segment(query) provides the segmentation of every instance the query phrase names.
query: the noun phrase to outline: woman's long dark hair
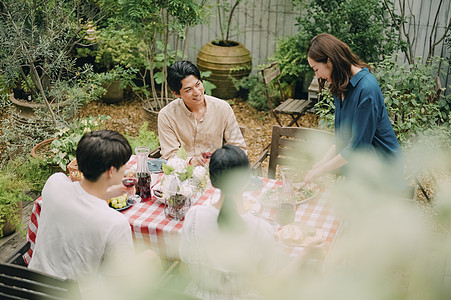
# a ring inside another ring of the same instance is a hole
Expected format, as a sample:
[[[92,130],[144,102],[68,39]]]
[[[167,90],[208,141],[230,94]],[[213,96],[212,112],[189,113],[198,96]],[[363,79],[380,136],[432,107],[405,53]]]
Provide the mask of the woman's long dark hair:
[[[366,67],[371,71],[371,69],[369,65],[361,61],[357,55],[353,53],[348,45],[330,34],[323,33],[314,37],[309,43],[307,54],[309,58],[321,63],[326,63],[329,58],[332,65],[332,70],[330,88],[331,93],[335,96],[341,98],[346,94],[348,83],[352,76],[351,67],[353,65],[361,68]],[[324,88],[325,80],[319,80],[320,89]]]
[[[222,195],[224,196],[224,201],[218,216],[218,226],[221,230],[225,229],[238,232],[244,228],[244,223],[238,212],[235,204],[234,197],[237,193],[241,192],[243,187],[246,185],[250,177],[250,164],[247,156],[241,148],[231,145],[224,145],[222,148],[218,149],[212,154],[209,166],[210,179],[213,186],[221,190]]]

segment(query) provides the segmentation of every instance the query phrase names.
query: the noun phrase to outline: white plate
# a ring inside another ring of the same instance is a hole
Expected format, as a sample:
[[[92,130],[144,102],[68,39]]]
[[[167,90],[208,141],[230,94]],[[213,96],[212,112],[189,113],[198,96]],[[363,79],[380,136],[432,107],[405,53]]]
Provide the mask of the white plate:
[[[311,200],[316,198],[319,194],[320,190],[319,186],[313,183],[309,185],[309,190],[311,194],[306,195],[303,187],[305,183],[301,182],[293,185],[294,190],[295,188],[296,199],[298,199],[295,204],[300,204],[305,203]],[[258,198],[258,202],[262,205],[268,208],[275,208],[278,202],[278,197],[282,190],[281,186],[278,188],[268,190],[263,193]],[[303,188],[300,190],[298,189]]]
[[[303,239],[299,241],[285,241],[280,238],[281,232],[284,226],[279,227],[276,231],[275,233],[276,241],[280,244],[284,246],[291,247],[302,247],[310,244],[316,241],[322,240],[323,238],[321,229],[306,225],[298,223],[294,223],[285,226],[296,226],[300,228],[304,235]]]

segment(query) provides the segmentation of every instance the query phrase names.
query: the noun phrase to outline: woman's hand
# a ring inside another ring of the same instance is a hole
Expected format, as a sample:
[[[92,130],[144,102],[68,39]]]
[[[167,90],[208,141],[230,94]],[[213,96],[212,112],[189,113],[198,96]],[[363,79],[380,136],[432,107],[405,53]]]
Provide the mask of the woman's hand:
[[[306,184],[313,183],[311,182],[321,176],[323,172],[322,171],[320,167],[314,167],[310,170],[309,170],[304,178],[304,183]]]

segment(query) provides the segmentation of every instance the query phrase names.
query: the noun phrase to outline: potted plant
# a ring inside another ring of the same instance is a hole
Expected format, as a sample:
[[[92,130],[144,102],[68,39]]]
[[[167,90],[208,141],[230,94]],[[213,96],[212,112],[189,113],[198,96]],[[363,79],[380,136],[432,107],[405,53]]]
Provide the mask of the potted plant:
[[[245,46],[240,43],[230,39],[230,35],[232,27],[232,18],[236,9],[243,0],[235,0],[232,5],[228,0],[217,0],[217,14],[221,35],[221,39],[209,42],[200,49],[197,58],[197,65],[201,71],[211,71],[210,81],[218,87],[213,92],[214,96],[225,99],[230,99],[235,97],[237,93],[231,78],[240,79],[250,74],[252,66],[252,61],[250,51]],[[226,22],[223,24],[223,16],[227,16]]]
[[[141,79],[145,82],[146,73],[145,69],[144,43],[135,35],[131,29],[121,27],[114,18],[108,19],[106,27],[102,27],[97,30],[94,29],[93,44],[89,47],[77,47],[77,54],[82,57],[93,63],[95,72],[96,79],[102,88],[101,99],[106,103],[116,103],[124,98],[124,89],[130,84],[135,87],[134,82],[139,74]]]
[[[169,44],[170,38],[175,37],[178,39],[186,37],[186,29],[205,20],[205,0],[179,0],[165,1],[129,2],[125,5],[116,1],[104,0],[102,6],[104,10],[111,12],[122,27],[132,30],[133,34],[143,42],[144,47],[139,49],[145,58],[145,69],[148,74],[149,81],[146,76],[142,86],[135,87],[135,90],[144,100],[149,99],[156,104],[149,107],[152,111],[157,112],[168,103],[172,98],[171,93],[168,89],[166,82],[166,69],[169,64],[178,58],[183,56],[184,51],[179,51],[178,45],[171,51]],[[155,81],[159,78],[160,85]],[[186,42],[182,47],[186,47]]]
[[[31,105],[27,111],[40,107],[46,109],[51,122],[56,126],[58,125],[58,109],[68,99],[55,99],[51,96],[52,90],[59,82],[65,81],[77,84],[74,78],[77,71],[71,53],[76,44],[80,44],[86,34],[86,25],[82,22],[83,8],[79,1],[67,2],[54,1],[48,3],[6,0],[0,0],[0,28],[2,35],[2,48],[0,52],[0,64],[5,84],[14,92],[10,99],[15,104],[27,103]],[[74,8],[80,12],[78,16],[74,16]]]

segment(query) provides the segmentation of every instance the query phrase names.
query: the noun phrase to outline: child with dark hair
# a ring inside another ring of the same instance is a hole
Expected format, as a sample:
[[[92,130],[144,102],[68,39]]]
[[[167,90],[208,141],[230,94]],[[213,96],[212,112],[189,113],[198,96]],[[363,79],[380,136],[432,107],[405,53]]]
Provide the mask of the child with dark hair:
[[[174,95],[178,98],[164,107],[158,114],[158,131],[162,157],[168,159],[176,155],[178,149],[183,146],[189,157],[189,163],[193,165],[204,165],[206,161],[202,156],[202,152],[208,152],[221,147],[225,143],[231,144],[246,150],[246,145],[232,109],[226,101],[204,94],[204,89],[200,72],[194,64],[188,61],[178,61],[168,68],[167,82]]]
[[[101,270],[105,262],[117,255],[129,255],[134,253],[134,248],[130,226],[126,217],[108,206],[107,199],[124,194],[127,190],[121,181],[125,171],[126,164],[132,153],[131,147],[126,139],[118,132],[107,130],[88,132],[82,137],[78,145],[76,153],[78,166],[84,177],[81,181],[73,182],[63,173],[53,174],[47,181],[42,192],[42,210],[40,216],[35,246],[29,267],[58,277],[79,280],[86,276],[96,274]]]

